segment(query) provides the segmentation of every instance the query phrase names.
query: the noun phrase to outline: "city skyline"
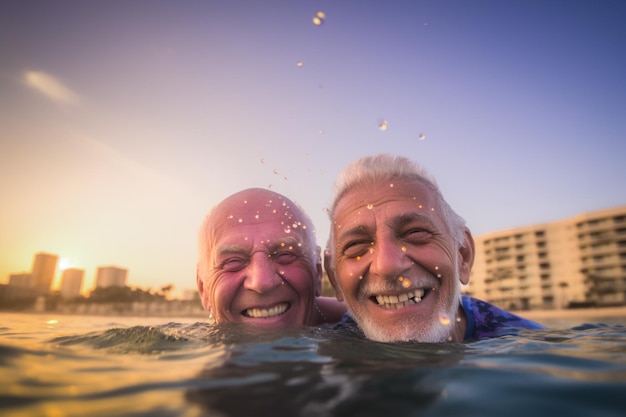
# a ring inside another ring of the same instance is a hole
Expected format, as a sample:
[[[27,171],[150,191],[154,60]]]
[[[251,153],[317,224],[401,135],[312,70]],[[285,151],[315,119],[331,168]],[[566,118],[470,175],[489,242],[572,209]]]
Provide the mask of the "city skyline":
[[[98,287],[98,281],[101,271],[108,270],[115,270],[124,271],[124,276],[123,278],[124,284],[133,287],[138,287],[126,282],[128,272],[128,268],[118,265],[97,265],[94,272],[92,285],[88,286],[86,281],[83,280],[87,271],[79,266],[72,265],[60,254],[53,253],[46,251],[37,251],[33,256],[32,267],[28,270],[14,271],[9,274],[9,276],[31,276],[34,272],[38,257],[53,257],[57,260],[54,266],[54,272],[50,286],[50,291],[62,291],[63,279],[67,271],[81,271],[80,279],[81,283],[80,288],[80,293],[85,296],[92,290]],[[7,276],[6,284],[10,282]],[[33,281],[32,286],[38,286]],[[1,284],[5,282],[0,282]]]
[[[423,164],[436,179],[452,207],[464,218],[474,235],[549,221],[626,204],[624,156],[626,123],[626,26],[622,23],[626,5],[616,1],[503,2],[494,0],[398,3],[348,0],[344,1],[202,2],[86,2],[70,0],[59,3],[28,1],[0,3],[0,195],[0,283],[29,263],[34,252],[59,253],[65,263],[94,272],[97,265],[124,265],[134,286],[150,289],[173,283],[176,293],[195,287],[196,237],[204,215],[223,198],[248,187],[271,188],[300,204],[314,220],[318,244],[324,248],[330,227],[326,211],[332,197],[334,178],[345,165],[362,156],[383,152],[405,155]]]

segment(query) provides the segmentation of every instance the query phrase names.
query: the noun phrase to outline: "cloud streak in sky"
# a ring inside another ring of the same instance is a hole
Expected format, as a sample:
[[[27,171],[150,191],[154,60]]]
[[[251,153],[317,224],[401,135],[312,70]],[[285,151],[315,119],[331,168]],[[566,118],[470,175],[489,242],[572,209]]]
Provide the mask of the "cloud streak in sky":
[[[63,104],[78,105],[80,102],[79,97],[67,87],[54,77],[44,72],[32,71],[26,71],[24,74],[24,80],[27,85],[52,100]]]

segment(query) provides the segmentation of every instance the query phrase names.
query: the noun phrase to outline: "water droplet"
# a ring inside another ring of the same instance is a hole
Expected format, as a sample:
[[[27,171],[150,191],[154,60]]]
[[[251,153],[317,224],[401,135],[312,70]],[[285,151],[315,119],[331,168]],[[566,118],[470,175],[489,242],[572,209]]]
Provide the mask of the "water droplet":
[[[374,249],[372,248],[370,248],[369,251],[369,253],[373,254],[374,253]]]
[[[391,188],[395,187],[394,186],[393,182],[392,184],[391,182],[389,186],[391,187],[389,188]]]
[[[369,204],[366,206],[368,210],[369,208],[370,210],[373,209],[373,204],[369,203],[371,204]]]
[[[241,219],[240,217],[238,220],[239,223],[242,223],[243,221],[242,217]]]
[[[456,317],[456,322],[459,323],[461,322],[461,318],[460,317]]]
[[[284,229],[285,233],[291,233],[291,229],[290,228],[286,228]]]
[[[269,183],[268,188],[272,189],[274,187],[272,186],[274,185],[270,184]]]
[[[402,252],[406,252],[407,250],[407,248],[403,246],[402,249],[401,247]]]
[[[265,162],[265,158],[260,158],[260,161],[263,165]]]
[[[298,61],[297,63],[297,67],[301,67],[303,66],[303,62],[302,61]]]
[[[404,279],[402,276],[399,276],[398,279],[401,283]]]
[[[441,316],[439,319],[441,324],[445,325],[449,325],[451,321],[450,320],[449,318],[445,316]]]
[[[411,281],[407,279],[403,280],[402,284],[404,288],[409,288],[411,285]]]
[[[386,119],[385,121],[384,119],[380,121],[379,120],[378,126],[380,131],[386,131],[388,127],[388,123]]]
[[[435,210],[434,206],[433,208],[430,209],[433,213]]]
[[[420,209],[424,208],[423,207],[423,205],[419,204],[418,207]]]
[[[361,256],[357,256],[356,259],[358,261],[362,260],[361,259]]]
[[[320,11],[318,11],[314,16],[312,20],[315,25],[318,26],[322,25],[324,23],[325,19],[326,16],[324,12]]]
[[[255,219],[259,219],[259,214],[256,214],[255,217]]]
[[[363,278],[363,276],[361,275],[357,278],[360,280],[364,279]]]
[[[420,134],[419,137],[420,140],[424,140],[426,139],[426,135],[424,134]]]
[[[274,174],[278,174],[279,172],[279,171],[276,167],[273,171]]]
[[[441,274],[437,274],[437,278],[441,278],[443,276]]]
[[[280,246],[283,247],[286,245],[284,242],[281,242]]]
[[[434,270],[435,268],[435,270],[439,270],[439,266],[435,266]]]

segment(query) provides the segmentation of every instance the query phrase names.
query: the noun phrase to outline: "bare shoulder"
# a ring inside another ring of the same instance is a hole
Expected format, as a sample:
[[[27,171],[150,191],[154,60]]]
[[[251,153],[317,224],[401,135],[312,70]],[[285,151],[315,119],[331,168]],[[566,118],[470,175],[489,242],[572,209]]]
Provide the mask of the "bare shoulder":
[[[343,315],[347,310],[345,304],[339,301],[333,297],[323,297],[321,296],[316,298],[316,302],[323,316],[322,322],[329,323],[335,323],[339,321]]]

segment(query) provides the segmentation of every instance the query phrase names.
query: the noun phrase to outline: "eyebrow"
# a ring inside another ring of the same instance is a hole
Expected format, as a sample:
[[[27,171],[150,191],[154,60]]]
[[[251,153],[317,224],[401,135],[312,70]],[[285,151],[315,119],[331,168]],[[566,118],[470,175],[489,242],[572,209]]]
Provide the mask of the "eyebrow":
[[[364,225],[359,225],[347,230],[340,233],[337,233],[336,246],[339,247],[346,242],[345,241],[355,237],[371,236],[373,232],[368,226]]]
[[[299,239],[292,236],[286,236],[281,238],[280,238],[263,245],[267,250],[268,253],[273,253],[286,246],[295,247],[301,247],[306,243],[304,239]],[[243,254],[247,255],[255,251],[249,246],[244,246],[237,244],[225,244],[215,250],[216,257],[232,254]]]
[[[412,223],[419,223],[435,229],[435,225],[429,216],[420,213],[410,212],[389,219],[385,224],[391,228],[400,228]],[[375,233],[376,226],[373,230],[366,225],[358,225],[354,227],[337,234],[336,244],[338,248],[345,240],[349,240],[350,238],[368,236]]]
[[[285,246],[294,247],[298,247],[298,248],[302,247],[306,243],[304,239],[299,239],[295,237],[291,236],[287,236],[277,240],[276,242],[272,242],[268,247],[271,253],[273,253]],[[300,246],[297,245],[300,244]]]
[[[390,227],[394,228],[399,228],[415,222],[427,225],[434,228],[435,226],[433,222],[429,216],[420,213],[412,212],[410,213],[406,213],[395,217],[388,220],[386,224]]]

